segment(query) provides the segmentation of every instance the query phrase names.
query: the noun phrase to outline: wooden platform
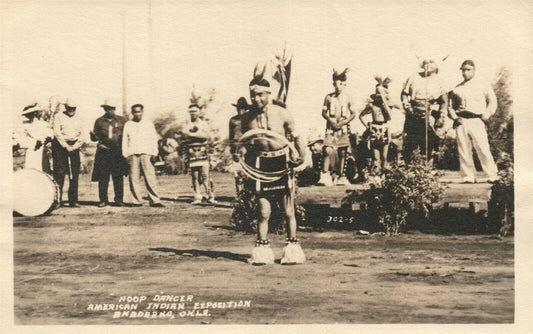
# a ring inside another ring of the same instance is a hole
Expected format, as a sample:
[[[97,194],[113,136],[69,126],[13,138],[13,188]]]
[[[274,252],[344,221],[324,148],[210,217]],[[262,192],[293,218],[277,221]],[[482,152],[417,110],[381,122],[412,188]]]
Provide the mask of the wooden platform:
[[[486,208],[487,203],[490,199],[492,184],[488,183],[462,184],[460,176],[458,172],[446,171],[440,180],[445,184],[446,188],[440,201],[434,206],[439,207],[446,207],[450,206],[459,207],[467,207],[475,211],[481,208]],[[352,191],[362,192],[370,187],[365,184],[355,184],[347,186],[328,186],[330,187],[318,186],[304,187],[298,188],[298,204],[307,205],[319,205],[328,206],[331,208],[340,208],[342,200],[346,195]],[[481,174],[476,178],[480,181],[486,181]],[[359,208],[356,203],[351,210],[358,210]]]

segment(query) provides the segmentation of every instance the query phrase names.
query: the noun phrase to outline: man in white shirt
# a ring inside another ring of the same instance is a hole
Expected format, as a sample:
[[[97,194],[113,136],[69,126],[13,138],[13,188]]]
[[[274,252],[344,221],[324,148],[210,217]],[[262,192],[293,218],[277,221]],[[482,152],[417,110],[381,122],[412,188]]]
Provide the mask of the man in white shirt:
[[[129,168],[129,177],[130,189],[133,200],[133,206],[141,206],[141,190],[140,181],[141,169],[144,176],[146,188],[150,199],[150,206],[155,207],[164,207],[157,193],[157,187],[154,167],[151,161],[151,157],[158,155],[158,135],[152,122],[143,118],[143,114],[144,108],[142,104],[136,104],[131,107],[133,119],[127,122],[124,127],[122,143],[122,154],[128,160]]]
[[[64,103],[65,111],[57,113],[54,118],[53,129],[54,139],[52,143],[53,169],[53,176],[59,187],[61,196],[64,183],[65,175],[68,175],[69,179],[68,199],[71,207],[79,207],[78,200],[78,181],[81,167],[80,156],[80,149],[83,143],[82,141],[83,121],[76,113],[77,105],[70,98]]]
[[[475,76],[475,63],[471,60],[465,60],[460,67],[464,81],[457,85],[449,94],[450,103],[448,109],[450,118],[454,121],[454,127],[456,130],[456,134],[460,164],[460,170],[463,183],[472,183],[476,182],[472,148],[474,146],[482,167],[488,178],[487,181],[492,183],[498,180],[497,168],[490,150],[486,128],[484,122],[488,120],[494,113],[497,107],[497,100],[494,92],[490,86],[479,81]]]

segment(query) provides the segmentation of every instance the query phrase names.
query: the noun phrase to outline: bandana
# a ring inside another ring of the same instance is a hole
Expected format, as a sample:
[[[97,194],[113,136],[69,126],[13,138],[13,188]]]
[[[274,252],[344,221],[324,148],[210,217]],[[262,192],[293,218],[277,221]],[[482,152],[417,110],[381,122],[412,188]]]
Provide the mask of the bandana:
[[[256,93],[262,92],[266,92],[270,93],[271,92],[271,88],[269,87],[257,84],[253,84],[249,86],[250,91],[252,91]]]

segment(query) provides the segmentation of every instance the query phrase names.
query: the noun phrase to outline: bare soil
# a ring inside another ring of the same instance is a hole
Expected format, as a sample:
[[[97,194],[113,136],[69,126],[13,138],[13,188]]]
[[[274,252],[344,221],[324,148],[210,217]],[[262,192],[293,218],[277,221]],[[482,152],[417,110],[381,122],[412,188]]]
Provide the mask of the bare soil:
[[[351,230],[300,231],[299,237],[309,262],[302,265],[286,266],[279,265],[251,266],[246,262],[256,237],[235,231],[230,224],[234,186],[229,174],[215,174],[214,180],[220,205],[191,206],[190,178],[185,175],[159,177],[159,185],[165,208],[140,207],[115,207],[97,208],[97,184],[89,182],[88,174],[81,177],[80,185],[81,208],[60,208],[43,217],[14,217],[14,257],[15,317],[18,324],[285,324],[312,323],[512,323],[514,319],[514,245],[512,236],[502,239],[488,235],[438,235],[415,232],[394,237],[360,235]],[[132,318],[130,313],[123,313],[124,317],[114,318],[114,310],[93,310],[106,304],[136,305],[143,313],[157,295],[192,296],[192,300],[182,304],[185,310],[158,310],[153,318]],[[285,236],[271,235],[276,258],[280,259]],[[147,296],[142,303],[126,303],[123,296]],[[202,308],[209,304],[207,314]]]

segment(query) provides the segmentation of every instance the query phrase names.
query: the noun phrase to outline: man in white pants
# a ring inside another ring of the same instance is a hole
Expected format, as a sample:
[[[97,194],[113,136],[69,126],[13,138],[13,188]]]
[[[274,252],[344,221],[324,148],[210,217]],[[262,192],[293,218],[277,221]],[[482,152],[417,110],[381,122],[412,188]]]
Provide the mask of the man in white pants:
[[[133,206],[142,206],[141,200],[142,196],[140,183],[141,173],[144,175],[146,189],[148,193],[151,207],[164,207],[157,192],[157,185],[154,167],[150,159],[158,154],[157,137],[157,133],[152,122],[143,118],[144,106],[141,104],[134,104],[131,108],[133,118],[125,123],[123,131],[122,146],[122,156],[127,159],[129,166],[129,173],[130,189],[133,201]]]
[[[494,182],[498,179],[497,168],[490,150],[487,133],[484,121],[487,121],[494,113],[497,107],[497,100],[494,92],[490,85],[480,82],[475,76],[475,63],[471,60],[465,60],[460,67],[464,80],[449,93],[449,115],[454,122],[454,128],[456,129],[458,150],[460,163],[460,170],[463,183],[475,183],[475,169],[472,152],[472,146],[474,147],[481,163],[481,165],[488,178],[487,182]]]

